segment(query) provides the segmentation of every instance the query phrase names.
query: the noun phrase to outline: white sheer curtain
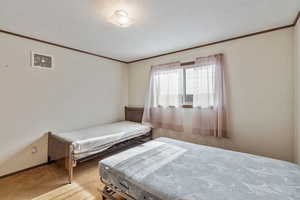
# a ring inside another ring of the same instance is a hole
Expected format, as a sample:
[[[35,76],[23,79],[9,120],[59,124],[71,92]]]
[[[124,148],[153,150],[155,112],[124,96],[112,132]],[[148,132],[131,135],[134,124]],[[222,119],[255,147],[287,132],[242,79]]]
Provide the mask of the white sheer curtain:
[[[183,124],[182,120],[183,116],[182,110],[183,98],[184,91],[183,90],[183,71],[179,61],[172,63],[161,65],[151,67],[149,82],[148,91],[146,98],[143,117],[143,123],[149,125],[154,128],[165,128],[177,131],[183,131]]]
[[[193,67],[186,70],[193,70],[189,72],[192,82],[193,106],[193,133],[201,135],[213,136],[218,137],[226,137],[226,100],[225,77],[223,59],[223,54],[219,54],[213,56],[197,58]]]

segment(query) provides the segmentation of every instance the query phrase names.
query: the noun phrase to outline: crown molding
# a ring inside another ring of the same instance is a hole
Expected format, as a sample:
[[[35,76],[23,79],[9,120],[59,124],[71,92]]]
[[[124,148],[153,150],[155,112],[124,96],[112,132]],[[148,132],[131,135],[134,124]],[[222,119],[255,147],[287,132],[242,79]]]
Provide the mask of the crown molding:
[[[1,29],[0,28],[0,33],[3,33],[11,35],[22,38],[34,41],[39,42],[50,45],[66,49],[78,52],[85,54],[102,58],[110,60],[127,64],[127,62],[117,59],[101,55],[97,54],[82,50],[75,48],[70,47],[55,43],[51,42],[50,42],[43,40],[28,36],[12,32]]]
[[[297,23],[300,18],[300,11],[299,11],[292,24],[284,26],[274,28],[261,31],[248,34],[230,38],[223,40],[218,41],[199,45],[188,48],[183,49],[169,52],[167,53],[157,55],[135,60],[129,61],[125,61],[118,59],[105,56],[90,52],[78,49],[51,42],[24,35],[0,29],[0,33],[3,33],[11,35],[18,37],[27,39],[38,42],[70,50],[102,58],[122,63],[127,64],[129,64],[154,58],[182,52],[191,50],[204,47],[210,46],[222,43],[240,39],[257,35],[275,31],[288,28],[294,27]]]
[[[174,51],[167,53],[157,55],[149,57],[136,60],[134,60],[127,63],[129,64],[133,63],[150,59],[159,57],[168,55],[182,52],[191,50],[200,48],[214,45],[222,43],[231,41],[240,39],[257,35],[262,34],[279,30],[293,27],[295,25],[293,24],[289,25],[288,25],[271,29],[269,29],[261,31],[248,34],[222,40],[214,42],[204,44],[188,48],[180,50]]]
[[[153,56],[135,60],[127,62],[127,64],[129,64],[133,63],[150,59],[168,55],[178,53],[195,49],[205,47],[214,45],[230,41],[244,38],[253,36],[270,32],[288,28],[294,27],[297,23],[300,17],[300,11],[299,11],[292,24],[275,28],[265,30],[248,34],[222,40],[214,42],[204,44],[192,47],[174,51],[166,53]]]
[[[300,17],[300,12],[299,10],[298,14],[295,19],[293,23],[293,24],[295,27]]]

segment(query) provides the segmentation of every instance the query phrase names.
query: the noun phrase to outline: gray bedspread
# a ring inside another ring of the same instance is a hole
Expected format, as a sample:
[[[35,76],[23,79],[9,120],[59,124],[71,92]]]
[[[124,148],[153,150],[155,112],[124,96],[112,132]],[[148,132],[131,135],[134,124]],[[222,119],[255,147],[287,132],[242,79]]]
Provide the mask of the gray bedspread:
[[[106,184],[112,184],[138,200],[247,200],[300,200],[300,168],[298,165],[283,161],[242,153],[236,152],[205,146],[164,138],[157,139],[143,144],[100,161],[99,165],[101,177]]]

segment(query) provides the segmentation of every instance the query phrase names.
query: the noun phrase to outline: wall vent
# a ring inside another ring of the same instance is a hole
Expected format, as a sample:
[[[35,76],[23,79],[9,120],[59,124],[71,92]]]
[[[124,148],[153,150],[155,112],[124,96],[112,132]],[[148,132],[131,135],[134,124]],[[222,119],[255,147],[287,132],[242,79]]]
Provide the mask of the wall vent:
[[[47,55],[40,53],[32,52],[32,67],[34,67],[46,69],[52,69],[53,67],[53,56]]]

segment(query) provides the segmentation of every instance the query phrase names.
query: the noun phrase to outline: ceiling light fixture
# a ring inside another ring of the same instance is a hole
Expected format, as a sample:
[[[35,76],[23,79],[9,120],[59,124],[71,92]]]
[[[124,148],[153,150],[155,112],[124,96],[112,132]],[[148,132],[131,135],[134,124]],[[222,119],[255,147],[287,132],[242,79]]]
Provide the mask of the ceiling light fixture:
[[[119,10],[115,11],[113,15],[109,18],[109,20],[111,23],[121,27],[126,27],[130,26],[133,22],[133,20],[129,17],[127,12],[123,10]]]

